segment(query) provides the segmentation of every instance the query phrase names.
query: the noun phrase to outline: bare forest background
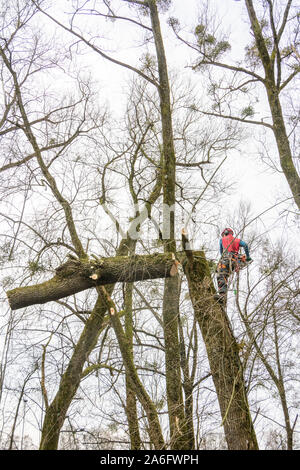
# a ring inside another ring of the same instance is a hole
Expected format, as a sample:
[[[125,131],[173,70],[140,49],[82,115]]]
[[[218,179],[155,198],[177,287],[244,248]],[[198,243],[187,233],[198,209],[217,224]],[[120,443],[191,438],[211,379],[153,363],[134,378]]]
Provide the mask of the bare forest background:
[[[0,319],[0,449],[264,449],[285,450],[300,449],[299,388],[300,341],[299,278],[299,211],[300,207],[299,138],[300,4],[295,0],[60,0],[0,0],[0,72],[1,76],[0,129],[0,238],[1,299]],[[216,301],[216,276],[220,232],[229,225],[248,244],[253,263],[232,278],[225,306]]]

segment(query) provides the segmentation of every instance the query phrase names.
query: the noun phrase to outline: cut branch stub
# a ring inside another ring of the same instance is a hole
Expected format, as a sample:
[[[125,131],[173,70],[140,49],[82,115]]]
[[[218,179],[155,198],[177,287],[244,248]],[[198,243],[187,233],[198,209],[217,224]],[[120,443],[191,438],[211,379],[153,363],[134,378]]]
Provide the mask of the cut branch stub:
[[[183,228],[182,231],[182,242],[183,250],[184,250],[187,257],[192,263],[193,260],[193,253],[190,247],[190,242],[188,236],[188,234],[185,228]]]

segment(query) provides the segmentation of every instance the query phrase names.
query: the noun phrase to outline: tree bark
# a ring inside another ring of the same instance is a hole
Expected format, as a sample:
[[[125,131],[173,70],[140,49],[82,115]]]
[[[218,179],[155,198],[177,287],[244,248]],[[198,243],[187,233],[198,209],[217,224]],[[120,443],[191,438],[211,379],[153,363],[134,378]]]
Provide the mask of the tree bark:
[[[285,125],[278,91],[275,87],[274,84],[266,82],[266,87],[270,109],[271,111],[273,123],[273,131],[277,145],[281,167],[289,186],[296,204],[300,211],[300,178],[294,164],[290,144]]]
[[[182,324],[180,320],[179,325],[180,349],[181,362],[181,366],[183,377],[183,387],[185,399],[184,404],[185,409],[186,431],[186,448],[192,450],[195,448],[194,418],[193,411],[193,397],[194,381],[196,362],[197,362],[196,355],[196,351],[194,351],[194,355],[193,360],[192,369],[190,372],[190,367],[188,354],[186,354],[186,349]],[[192,335],[194,331],[195,341],[195,346],[197,343],[196,326],[195,322],[192,331]]]
[[[141,438],[139,430],[139,426],[137,408],[137,402],[135,390],[132,386],[127,368],[125,366],[126,376],[125,382],[126,384],[126,407],[125,409],[128,423],[128,427],[131,445],[131,450],[141,450]],[[132,299],[133,291],[133,283],[127,283],[125,287],[124,298],[124,308],[125,320],[124,331],[128,346],[128,353],[131,357],[132,363],[134,363],[133,348],[133,303]]]

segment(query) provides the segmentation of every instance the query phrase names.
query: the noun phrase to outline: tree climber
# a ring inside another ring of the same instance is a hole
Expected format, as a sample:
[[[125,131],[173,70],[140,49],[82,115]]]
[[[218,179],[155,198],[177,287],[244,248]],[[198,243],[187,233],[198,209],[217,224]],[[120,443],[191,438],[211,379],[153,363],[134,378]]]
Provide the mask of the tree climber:
[[[234,237],[234,231],[230,228],[226,228],[221,232],[221,237],[219,243],[219,247],[221,256],[221,260],[218,264],[217,271],[217,278],[218,290],[219,294],[224,295],[227,293],[229,276],[235,271],[238,271],[241,264],[252,261],[249,254],[249,249],[247,243],[240,239]],[[244,249],[245,253],[243,256],[239,255],[239,250],[241,246]]]

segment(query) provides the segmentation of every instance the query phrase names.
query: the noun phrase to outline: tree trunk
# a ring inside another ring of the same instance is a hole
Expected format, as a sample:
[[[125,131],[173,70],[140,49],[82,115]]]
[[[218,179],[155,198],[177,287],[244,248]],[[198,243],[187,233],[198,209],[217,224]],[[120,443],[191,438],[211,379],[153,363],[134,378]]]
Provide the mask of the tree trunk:
[[[275,88],[274,85],[266,83],[268,99],[273,121],[273,131],[276,141],[280,160],[280,164],[293,196],[295,202],[300,210],[300,178],[294,165],[289,141],[286,130],[280,102],[278,92]]]
[[[274,59],[270,57],[262,31],[261,27],[257,18],[255,9],[252,0],[246,0],[246,5],[260,59],[265,71],[265,78],[264,83],[272,116],[273,124],[273,130],[276,141],[279,154],[281,167],[293,195],[294,200],[300,210],[300,177],[294,164],[288,136],[287,134],[281,106],[279,97],[280,91],[281,65],[279,56],[277,59],[277,69],[278,69],[277,84],[276,85],[274,70]],[[278,37],[273,37],[274,41],[278,42]],[[277,47],[279,46],[277,42]]]
[[[81,379],[83,366],[95,345],[98,338],[106,311],[106,306],[101,303],[102,299],[98,298],[92,313],[88,319],[79,340],[76,345],[71,359],[67,368],[61,379],[59,389],[53,401],[47,409],[43,425],[41,442],[40,445],[40,450],[53,450],[57,449],[61,427],[62,427],[64,422],[67,411],[78,388]]]
[[[181,366],[183,377],[183,387],[185,400],[184,402],[185,412],[186,428],[187,438],[186,436],[187,449],[193,450],[195,447],[194,418],[193,411],[193,395],[194,383],[195,369],[197,361],[196,353],[197,347],[196,324],[194,323],[192,330],[194,333],[196,350],[194,350],[193,365],[190,373],[189,360],[189,356],[186,352],[186,348],[184,339],[184,335],[182,325],[180,320],[179,322],[180,351],[181,362]]]
[[[130,444],[131,442],[130,449],[133,450],[141,450],[141,439],[139,429],[139,425],[137,411],[137,401],[135,392],[132,386],[127,373],[126,374],[126,413],[128,424],[129,433],[130,439]]]
[[[201,331],[206,348],[212,376],[218,398],[226,440],[229,450],[257,450],[258,446],[249,409],[243,375],[243,371],[239,356],[239,350],[224,308],[215,299],[216,292],[212,280],[208,264],[204,252],[200,252],[200,256],[196,256],[191,252],[187,252],[187,262],[184,267],[188,282],[190,295],[193,304],[195,315]]]
[[[175,166],[175,152],[173,138],[172,118],[168,72],[156,0],[146,0],[149,8],[158,64],[160,107],[162,128],[163,148],[163,200],[164,204],[163,211],[163,236],[165,253],[176,252],[176,244],[174,236],[175,214],[175,183],[176,179]],[[167,397],[170,432],[170,449],[184,449],[188,448],[186,425],[181,382],[180,351],[178,332],[179,300],[179,290],[178,277],[174,276],[165,280],[163,303],[163,321],[165,348],[165,362]]]
[[[125,409],[127,418],[129,431],[131,446],[131,450],[141,450],[141,439],[139,429],[138,417],[137,410],[137,404],[136,395],[134,390],[131,385],[130,379],[128,375],[127,369],[125,367],[126,375],[126,409]],[[125,288],[124,299],[125,328],[125,333],[128,346],[128,354],[130,354],[133,363],[133,323],[132,310],[133,306],[132,301],[133,287],[133,283],[128,283]]]

